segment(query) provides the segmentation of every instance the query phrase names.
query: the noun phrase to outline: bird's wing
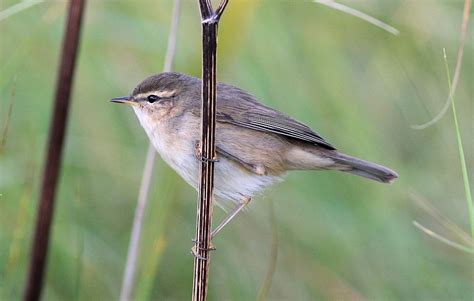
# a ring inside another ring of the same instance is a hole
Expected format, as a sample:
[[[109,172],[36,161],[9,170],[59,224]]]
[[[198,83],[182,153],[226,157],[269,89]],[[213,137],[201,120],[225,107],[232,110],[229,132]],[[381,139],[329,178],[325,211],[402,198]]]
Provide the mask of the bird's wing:
[[[270,132],[313,144],[320,146],[327,149],[334,150],[335,148],[327,142],[317,133],[307,126],[295,120],[290,117],[260,103],[251,95],[244,91],[233,86],[224,84],[218,84],[217,95],[217,112],[216,117],[218,122],[228,123],[247,128],[259,131]]]
[[[231,153],[218,146],[216,146],[216,151],[218,155],[218,159],[221,155],[222,156],[239,164],[243,167],[249,171],[259,175],[266,175],[267,173],[265,166],[262,164],[255,164],[248,162],[244,159],[240,157],[237,155]]]

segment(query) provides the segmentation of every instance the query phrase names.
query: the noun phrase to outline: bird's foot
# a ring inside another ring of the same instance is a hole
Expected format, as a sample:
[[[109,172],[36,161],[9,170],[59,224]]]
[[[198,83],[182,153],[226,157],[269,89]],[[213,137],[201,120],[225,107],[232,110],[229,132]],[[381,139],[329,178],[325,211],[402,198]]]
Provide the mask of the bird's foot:
[[[204,257],[199,254],[199,251],[212,251],[216,250],[211,241],[210,247],[206,248],[201,247],[196,243],[196,239],[194,239],[192,240],[195,244],[191,249],[191,254],[195,257],[202,260],[208,260],[208,258]]]
[[[203,162],[219,162],[219,160],[216,156],[212,158],[209,158],[202,156],[201,151],[200,143],[201,142],[197,141],[195,143],[195,157],[199,160]]]

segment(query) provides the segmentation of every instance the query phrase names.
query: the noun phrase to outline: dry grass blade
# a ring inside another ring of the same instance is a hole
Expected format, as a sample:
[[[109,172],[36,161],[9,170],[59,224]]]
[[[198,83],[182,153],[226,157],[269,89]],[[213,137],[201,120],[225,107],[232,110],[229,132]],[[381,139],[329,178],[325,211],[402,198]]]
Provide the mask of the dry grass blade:
[[[44,2],[44,0],[25,0],[9,7],[2,11],[0,11],[0,21],[1,21],[9,17],[26,9],[42,2]]]
[[[133,289],[133,286],[135,277],[139,246],[143,224],[144,211],[147,205],[149,193],[156,157],[156,151],[153,145],[149,143],[141,182],[138,197],[137,205],[135,212],[130,241],[127,255],[127,259],[124,272],[120,297],[121,301],[130,300]],[[173,9],[172,22],[169,35],[163,71],[166,72],[171,71],[176,49],[177,33],[178,29],[181,3],[181,0],[175,0]]]
[[[152,179],[155,158],[156,156],[156,152],[151,142],[148,147],[147,155],[140,188],[137,205],[135,211],[131,235],[127,254],[127,258],[123,277],[120,298],[121,301],[130,300],[133,288],[133,285],[135,277],[139,246],[143,223],[144,210],[145,210],[148,198],[150,184]]]
[[[334,9],[338,10],[353,16],[357,17],[382,29],[394,35],[399,35],[400,32],[395,28],[369,15],[360,11],[345,5],[336,2],[331,0],[312,0],[316,3],[322,4]]]
[[[461,31],[459,47],[457,55],[455,71],[453,80],[451,84],[452,88],[443,107],[437,115],[432,119],[424,124],[414,125],[410,126],[414,129],[418,129],[419,130],[424,129],[434,124],[440,120],[446,113],[450,106],[451,100],[454,96],[456,91],[460,76],[465,45],[468,27],[468,23],[469,19],[471,4],[471,0],[465,0],[463,14],[463,19],[461,27]]]
[[[1,138],[0,143],[0,155],[1,155],[3,151],[6,144],[7,137],[10,124],[14,101],[15,101],[16,91],[16,79],[15,77],[13,88],[12,87],[11,99],[5,119],[4,126],[3,126]]]
[[[258,294],[257,300],[260,301],[266,300],[270,289],[273,277],[275,273],[278,256],[278,235],[273,202],[274,201],[270,200],[270,220],[272,233],[271,252],[269,259],[269,263],[267,271],[262,285]]]
[[[465,246],[448,239],[423,226],[416,221],[413,221],[414,226],[415,226],[421,230],[428,235],[456,249],[472,254],[474,254],[474,249]]]
[[[428,200],[413,192],[409,192],[409,196],[418,206],[435,219],[443,226],[448,230],[449,230],[465,243],[473,247],[474,249],[474,242],[471,237],[454,223],[443,215],[439,210],[432,205]]]

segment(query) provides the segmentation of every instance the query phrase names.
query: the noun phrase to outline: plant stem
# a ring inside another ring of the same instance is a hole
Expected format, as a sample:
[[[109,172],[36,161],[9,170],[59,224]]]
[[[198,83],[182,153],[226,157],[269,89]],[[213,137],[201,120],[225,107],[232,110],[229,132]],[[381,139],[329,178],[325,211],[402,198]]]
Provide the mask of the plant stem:
[[[209,0],[198,0],[201,12],[203,53],[202,81],[201,142],[201,159],[199,194],[199,199],[197,204],[196,223],[196,239],[194,248],[195,254],[194,264],[193,283],[192,300],[197,301],[202,301],[207,299],[209,273],[212,224],[212,220],[214,177],[215,139],[216,113],[216,61],[217,41],[218,23],[223,12],[229,0],[223,0],[215,12]]]
[[[51,225],[53,216],[55,195],[60,171],[62,154],[68,115],[71,91],[78,50],[80,32],[85,0],[71,0],[69,3],[69,12],[67,20],[67,26],[64,37],[57,82],[53,115],[50,126],[46,158],[43,172],[40,196],[32,250],[24,297],[24,301],[35,300],[39,300],[43,284],[44,273],[47,257]]]
[[[456,130],[456,135],[458,143],[458,147],[460,156],[460,160],[463,178],[464,185],[467,204],[468,208],[471,231],[471,236],[474,240],[474,207],[470,187],[469,180],[466,163],[462,142],[459,125],[458,123],[456,109],[454,100],[452,100],[452,108],[453,114]]]
[[[277,263],[278,255],[278,234],[277,223],[275,217],[275,212],[273,202],[273,200],[270,200],[269,205],[271,232],[272,230],[272,236],[269,260],[268,268],[264,278],[264,280],[261,286],[256,301],[262,301],[267,300],[269,290],[270,290],[272,282],[275,272]]]
[[[120,301],[126,301],[131,299],[136,271],[139,246],[143,225],[143,221],[144,211],[147,205],[150,187],[152,179],[156,156],[156,150],[150,141],[148,148],[141,182],[137,202],[127,256],[127,259],[124,272],[120,297]],[[177,32],[179,23],[181,0],[175,0],[174,4],[172,20],[165,59],[163,70],[165,72],[171,71],[176,49]]]
[[[414,129],[422,130],[429,127],[437,122],[442,119],[450,107],[451,99],[454,95],[458,85],[460,77],[464,51],[467,34],[469,17],[470,13],[471,4],[471,0],[465,0],[464,4],[462,25],[461,23],[460,39],[455,68],[453,81],[450,83],[452,87],[445,103],[442,109],[438,112],[436,116],[426,123],[410,126]]]
[[[447,60],[446,50],[443,48],[444,59],[446,71],[447,75],[450,99],[452,108],[455,126],[459,152],[461,167],[463,178],[469,218],[471,230],[471,236],[474,240],[474,207],[469,182],[468,174],[462,142],[462,138],[460,132],[460,128],[458,123],[456,110],[455,105],[453,89],[451,82],[449,67]]]
[[[44,1],[45,0],[24,0],[7,8],[4,10],[0,11],[0,21],[1,21],[18,13]]]

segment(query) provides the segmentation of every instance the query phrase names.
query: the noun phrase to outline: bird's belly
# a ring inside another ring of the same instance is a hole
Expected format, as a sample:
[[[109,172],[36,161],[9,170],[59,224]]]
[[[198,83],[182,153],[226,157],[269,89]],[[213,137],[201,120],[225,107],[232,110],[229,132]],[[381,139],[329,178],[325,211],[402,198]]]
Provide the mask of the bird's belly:
[[[185,180],[190,185],[195,188],[198,186],[198,182],[199,162],[194,154],[194,150],[192,146],[183,144],[180,140],[176,140],[173,147],[163,147],[163,145],[157,144],[154,143],[157,150],[160,154],[163,160]]]
[[[218,206],[225,210],[227,210],[231,208],[245,197],[252,197],[273,183],[279,181],[280,177],[269,175],[258,175],[247,170],[235,162],[223,157],[218,157],[218,162],[214,163],[215,168],[214,183],[214,190],[216,197],[216,202]],[[200,162],[194,154],[194,149],[184,152],[176,152],[170,153],[162,150],[160,153],[165,162],[171,167],[189,184],[197,190],[199,187],[199,174]]]
[[[274,183],[280,180],[280,177],[269,175],[258,175],[245,169],[237,163],[226,158],[221,157],[217,163],[215,163],[215,194],[217,197],[217,204],[225,210],[231,208],[236,204],[242,201],[246,197],[252,197]]]

